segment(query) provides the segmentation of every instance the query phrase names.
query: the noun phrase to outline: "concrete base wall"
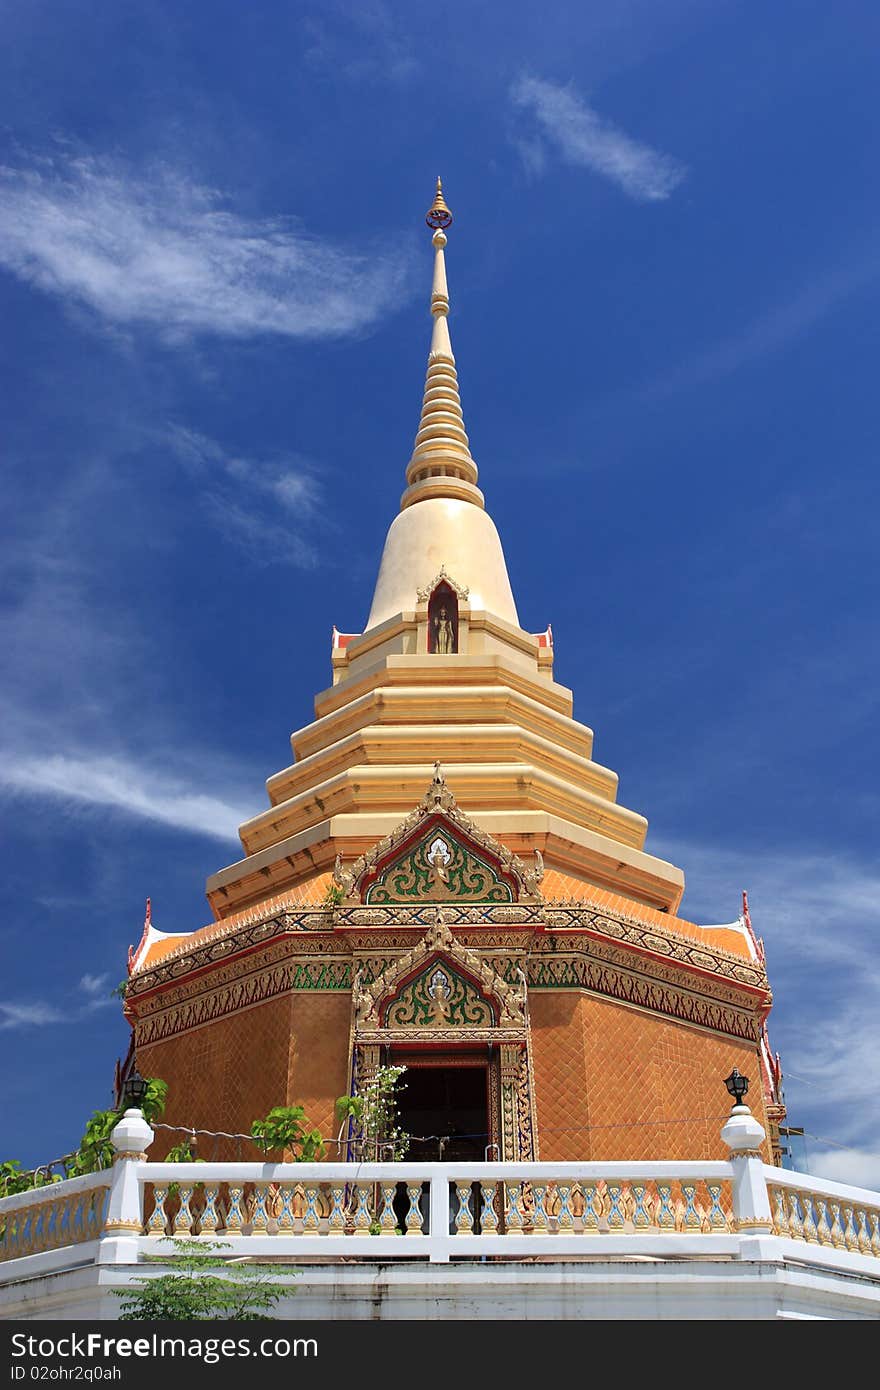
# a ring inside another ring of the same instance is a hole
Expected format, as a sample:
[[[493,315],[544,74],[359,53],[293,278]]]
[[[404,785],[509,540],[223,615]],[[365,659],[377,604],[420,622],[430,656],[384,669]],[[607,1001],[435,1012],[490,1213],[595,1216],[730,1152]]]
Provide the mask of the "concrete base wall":
[[[703,1260],[698,1262],[628,1261],[508,1261],[492,1259],[456,1262],[446,1266],[359,1261],[342,1264],[302,1264],[300,1275],[278,1282],[290,1282],[293,1294],[277,1307],[277,1316],[284,1320],[669,1320],[880,1319],[880,1282],[766,1261],[738,1262]],[[5,1285],[0,1291],[0,1317],[4,1320],[116,1320],[120,1303],[113,1292],[145,1273],[143,1266],[88,1266]]]

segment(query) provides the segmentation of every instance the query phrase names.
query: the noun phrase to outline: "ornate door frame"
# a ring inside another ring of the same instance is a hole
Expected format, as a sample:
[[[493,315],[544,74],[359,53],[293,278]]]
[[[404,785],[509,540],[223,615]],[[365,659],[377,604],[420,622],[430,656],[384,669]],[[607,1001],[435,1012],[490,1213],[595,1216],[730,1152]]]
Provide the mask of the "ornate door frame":
[[[530,1161],[538,1156],[527,1003],[527,985],[521,970],[518,988],[508,983],[491,963],[457,941],[438,907],[435,921],[416,945],[396,959],[368,985],[357,975],[352,992],[352,1071],[361,1082],[380,1067],[384,1057],[416,1052],[426,1055],[478,1053],[491,1046],[490,1094],[497,1097],[490,1120],[499,1126],[493,1141],[499,1145],[501,1161]]]

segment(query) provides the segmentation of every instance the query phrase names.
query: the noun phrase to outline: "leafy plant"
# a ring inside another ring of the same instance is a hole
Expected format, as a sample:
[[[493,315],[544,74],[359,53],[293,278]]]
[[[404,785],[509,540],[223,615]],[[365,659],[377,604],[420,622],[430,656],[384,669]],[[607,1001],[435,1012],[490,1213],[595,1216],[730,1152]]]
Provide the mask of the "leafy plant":
[[[289,1286],[271,1281],[264,1267],[237,1263],[232,1274],[226,1261],[218,1252],[230,1248],[226,1242],[204,1242],[178,1238],[174,1240],[175,1256],[146,1256],[149,1261],[174,1265],[174,1273],[134,1279],[133,1286],[113,1291],[121,1301],[120,1321],[145,1320],[149,1321],[222,1320],[250,1321],[273,1320],[269,1312],[281,1298],[294,1292]],[[274,1266],[272,1273],[299,1274],[299,1269]],[[214,1270],[225,1271],[215,1275]]]
[[[336,1113],[340,1123],[338,1138],[341,1143],[346,1125],[351,1122],[350,1140],[365,1158],[377,1160],[387,1157],[397,1162],[405,1157],[409,1146],[410,1136],[398,1124],[398,1111],[400,1080],[406,1068],[402,1066],[382,1066],[352,1095],[340,1096],[336,1103]]]
[[[302,1106],[273,1107],[264,1119],[253,1121],[251,1128],[251,1134],[259,1148],[265,1153],[276,1151],[290,1151],[295,1162],[317,1161],[324,1157],[325,1147],[320,1130],[313,1128],[306,1128],[309,1124]]]
[[[44,1169],[22,1170],[18,1160],[0,1161],[0,1198],[9,1196],[60,1181],[60,1175],[47,1173]]]
[[[170,1163],[185,1163],[201,1161],[194,1155],[191,1140],[184,1140],[172,1146],[166,1155],[164,1161]]]
[[[66,1163],[66,1177],[73,1177],[107,1168],[112,1164],[115,1151],[110,1140],[111,1133],[123,1113],[121,1108],[95,1111],[87,1122],[84,1133],[77,1150]],[[160,1117],[164,1111],[169,1084],[159,1078],[149,1078],[147,1092],[142,1103],[141,1109],[148,1123]]]

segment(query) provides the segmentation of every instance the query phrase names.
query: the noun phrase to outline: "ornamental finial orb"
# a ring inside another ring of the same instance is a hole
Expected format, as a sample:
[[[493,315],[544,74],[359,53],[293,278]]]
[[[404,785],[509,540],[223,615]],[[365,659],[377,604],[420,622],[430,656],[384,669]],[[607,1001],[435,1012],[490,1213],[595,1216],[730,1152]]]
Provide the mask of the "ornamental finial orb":
[[[447,205],[443,196],[441,180],[438,175],[435,198],[426,216],[426,224],[430,227],[436,229],[448,228],[453,220],[451,212]]]

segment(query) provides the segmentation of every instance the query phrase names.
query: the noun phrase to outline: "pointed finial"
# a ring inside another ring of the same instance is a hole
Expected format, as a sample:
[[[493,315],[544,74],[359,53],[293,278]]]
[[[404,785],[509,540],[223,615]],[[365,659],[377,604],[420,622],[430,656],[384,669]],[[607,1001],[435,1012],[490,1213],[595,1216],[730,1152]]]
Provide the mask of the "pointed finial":
[[[444,229],[449,227],[453,220],[451,212],[447,205],[443,196],[441,179],[438,175],[435,198],[426,216],[426,224],[432,229]]]

